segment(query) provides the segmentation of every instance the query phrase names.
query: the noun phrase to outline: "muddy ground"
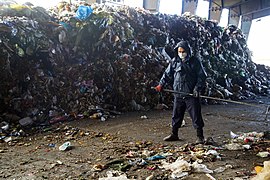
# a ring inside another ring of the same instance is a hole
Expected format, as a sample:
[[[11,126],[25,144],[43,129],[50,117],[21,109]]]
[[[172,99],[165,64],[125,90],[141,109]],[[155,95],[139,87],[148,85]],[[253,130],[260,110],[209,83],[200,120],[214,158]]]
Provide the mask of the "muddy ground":
[[[103,122],[96,119],[84,119],[60,123],[55,124],[49,128],[41,129],[36,133],[26,137],[14,138],[11,143],[0,142],[0,179],[98,179],[103,177],[107,177],[108,172],[116,171],[123,173],[130,179],[171,179],[171,171],[161,168],[161,160],[147,160],[148,157],[159,154],[163,154],[168,162],[172,163],[180,156],[187,156],[190,162],[195,160],[190,155],[190,151],[196,151],[204,149],[216,149],[221,158],[206,156],[197,158],[201,159],[201,163],[207,165],[208,169],[213,170],[222,167],[226,167],[225,171],[211,173],[211,176],[217,179],[250,179],[254,174],[254,167],[270,159],[256,156],[258,152],[270,146],[269,142],[259,143],[255,143],[249,142],[252,148],[248,150],[243,150],[231,151],[223,149],[219,150],[210,145],[200,146],[196,146],[192,144],[196,139],[194,130],[191,124],[191,120],[186,113],[185,119],[186,125],[180,129],[182,141],[172,142],[164,142],[162,139],[170,133],[170,125],[171,109],[166,110],[158,110],[139,112],[124,113],[121,115],[107,120]],[[257,107],[243,105],[239,104],[207,105],[202,105],[202,111],[205,122],[205,134],[206,138],[212,137],[215,147],[220,147],[230,139],[230,131],[236,132],[250,132],[254,131],[259,132],[269,131],[270,116],[266,121],[267,102],[268,103],[270,99],[265,97],[255,101],[245,101],[248,103],[255,103]],[[182,179],[211,179],[203,173],[198,173],[189,171],[189,175]],[[72,144],[69,150],[63,151],[59,151],[59,146],[68,141]],[[135,163],[136,159],[142,160],[146,160],[147,164],[143,164]],[[148,118],[140,118],[145,115]]]

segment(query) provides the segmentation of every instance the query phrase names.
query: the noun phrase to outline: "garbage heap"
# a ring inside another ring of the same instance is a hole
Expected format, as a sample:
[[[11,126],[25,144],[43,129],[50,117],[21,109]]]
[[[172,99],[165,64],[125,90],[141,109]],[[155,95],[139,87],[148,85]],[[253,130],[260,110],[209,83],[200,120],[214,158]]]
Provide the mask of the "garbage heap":
[[[208,74],[204,95],[221,98],[244,99],[269,94],[270,78],[269,67],[252,63],[251,52],[247,46],[245,38],[241,31],[235,26],[219,27],[216,22],[205,20],[197,16],[186,14],[181,16],[162,14],[152,14],[143,9],[124,6],[110,6],[94,4],[69,4],[63,2],[49,10],[27,4],[23,5],[13,4],[2,4],[0,11],[0,69],[0,103],[2,119],[9,122],[8,115],[12,114],[16,122],[22,118],[29,117],[34,122],[56,122],[67,118],[90,117],[105,119],[122,111],[153,109],[160,100],[158,95],[151,87],[156,86],[165,68],[173,56],[173,47],[182,39],[187,40],[191,45],[193,53],[200,56]],[[163,103],[170,105],[172,97],[168,94]]]

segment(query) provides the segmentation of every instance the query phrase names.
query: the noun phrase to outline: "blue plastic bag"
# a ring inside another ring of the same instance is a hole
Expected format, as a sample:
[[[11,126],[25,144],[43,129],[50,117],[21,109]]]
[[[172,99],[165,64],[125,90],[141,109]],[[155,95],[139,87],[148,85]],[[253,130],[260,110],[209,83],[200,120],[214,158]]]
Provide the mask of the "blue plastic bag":
[[[79,6],[76,12],[76,17],[80,20],[84,20],[86,19],[92,14],[93,10],[90,6]]]

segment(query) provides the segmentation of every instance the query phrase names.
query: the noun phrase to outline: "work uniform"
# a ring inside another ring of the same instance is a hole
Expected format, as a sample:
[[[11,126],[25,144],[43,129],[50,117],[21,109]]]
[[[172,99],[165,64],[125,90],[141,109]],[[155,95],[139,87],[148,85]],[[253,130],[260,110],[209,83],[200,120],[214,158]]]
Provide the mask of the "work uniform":
[[[201,106],[199,98],[187,94],[192,94],[196,91],[201,91],[205,81],[206,77],[206,73],[199,58],[195,57],[196,56],[191,56],[191,50],[189,46],[186,41],[180,41],[175,48],[175,56],[168,66],[159,82],[160,85],[163,86],[168,83],[173,82],[173,87],[174,91],[181,92],[183,93],[174,93],[174,104],[172,118],[172,134],[178,136],[178,130],[181,126],[184,116],[185,111],[187,110],[192,119],[193,128],[197,129],[197,136],[203,136],[202,128],[204,127],[203,119],[201,113]],[[178,55],[178,48],[181,47],[186,51],[187,55],[185,59],[181,59]]]

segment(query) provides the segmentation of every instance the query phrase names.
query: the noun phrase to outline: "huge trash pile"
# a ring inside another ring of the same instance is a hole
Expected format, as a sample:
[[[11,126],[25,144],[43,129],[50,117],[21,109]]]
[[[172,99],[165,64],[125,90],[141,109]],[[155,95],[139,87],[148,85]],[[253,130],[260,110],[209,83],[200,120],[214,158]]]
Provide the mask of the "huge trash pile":
[[[270,80],[269,67],[252,63],[251,52],[247,46],[245,38],[241,31],[236,27],[231,25],[225,28],[219,27],[216,22],[205,20],[195,15],[185,14],[181,16],[162,14],[152,14],[143,9],[120,6],[115,7],[95,4],[70,4],[63,2],[49,10],[27,4],[22,5],[9,3],[1,3],[0,10],[0,70],[0,110],[2,120],[9,121],[13,120],[25,125],[42,122],[57,122],[68,118],[89,117],[105,119],[121,111],[153,109],[159,101],[158,94],[150,88],[157,85],[163,71],[173,56],[173,48],[179,40],[183,39],[189,41],[194,53],[201,56],[208,75],[206,87],[204,94],[213,97],[237,99],[242,99],[269,94]],[[170,104],[171,98],[166,98],[163,103]]]

